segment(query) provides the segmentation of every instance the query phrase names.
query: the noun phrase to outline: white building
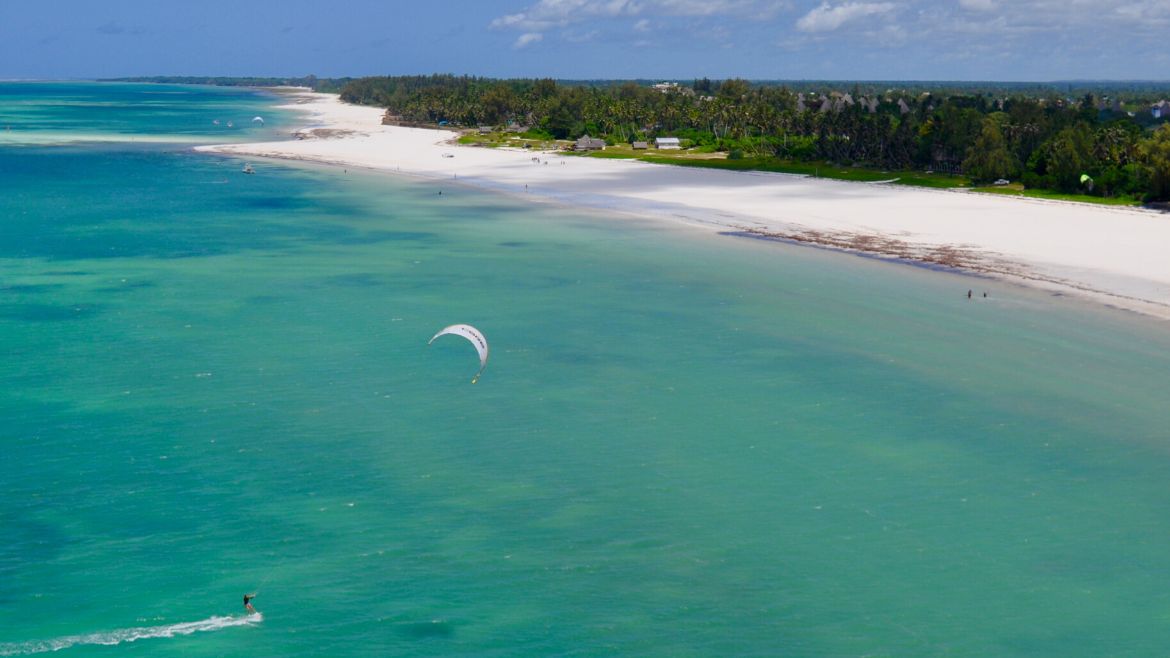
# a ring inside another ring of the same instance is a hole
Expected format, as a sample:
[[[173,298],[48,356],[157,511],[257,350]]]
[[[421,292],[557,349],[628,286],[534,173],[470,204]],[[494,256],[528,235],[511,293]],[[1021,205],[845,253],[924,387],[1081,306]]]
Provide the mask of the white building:
[[[659,149],[681,149],[679,138],[675,137],[659,137],[655,139],[655,146]]]

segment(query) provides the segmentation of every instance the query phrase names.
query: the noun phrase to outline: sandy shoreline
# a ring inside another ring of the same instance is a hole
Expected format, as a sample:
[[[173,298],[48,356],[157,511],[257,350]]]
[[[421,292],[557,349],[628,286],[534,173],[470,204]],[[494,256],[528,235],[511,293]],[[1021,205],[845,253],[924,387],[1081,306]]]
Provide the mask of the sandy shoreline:
[[[976,193],[815,179],[794,175],[673,167],[625,160],[567,157],[549,153],[452,145],[456,132],[381,125],[381,109],[343,104],[336,95],[286,90],[292,107],[307,113],[306,124],[291,141],[197,147],[202,151],[241,156],[292,159],[363,168],[470,185],[573,206],[658,217],[707,226],[719,232],[741,232],[948,266],[1087,297],[1111,305],[1170,320],[1170,215],[1147,210],[1003,197]]]

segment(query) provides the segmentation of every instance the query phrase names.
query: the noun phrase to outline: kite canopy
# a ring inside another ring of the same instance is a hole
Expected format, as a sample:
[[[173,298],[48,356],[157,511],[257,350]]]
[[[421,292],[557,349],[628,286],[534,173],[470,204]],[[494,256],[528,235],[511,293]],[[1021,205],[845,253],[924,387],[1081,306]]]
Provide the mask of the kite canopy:
[[[258,122],[261,124],[265,123],[264,122],[264,120],[261,116],[257,116],[252,119],[253,122]]]
[[[1080,181],[1082,184],[1088,181],[1092,180],[1090,176],[1086,174],[1082,174],[1080,177]]]
[[[489,347],[485,337],[477,328],[467,324],[456,324],[445,327],[438,332],[428,341],[428,346],[440,337],[447,334],[461,336],[473,344],[479,356],[480,368],[472,380],[472,384],[476,383],[486,367],[489,354]]]

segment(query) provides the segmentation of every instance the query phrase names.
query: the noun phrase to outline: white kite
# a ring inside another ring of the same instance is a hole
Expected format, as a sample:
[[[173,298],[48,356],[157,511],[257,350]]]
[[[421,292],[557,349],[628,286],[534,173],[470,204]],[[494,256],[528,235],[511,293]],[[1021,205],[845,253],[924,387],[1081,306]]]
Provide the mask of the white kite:
[[[261,116],[257,116],[252,119],[253,122],[257,122],[262,125],[264,124],[264,120]]]
[[[470,383],[475,384],[486,367],[489,354],[489,347],[486,339],[480,331],[471,325],[463,324],[456,324],[443,328],[428,341],[428,345],[434,342],[438,337],[448,334],[460,336],[471,342],[478,353],[480,361],[480,368]]]

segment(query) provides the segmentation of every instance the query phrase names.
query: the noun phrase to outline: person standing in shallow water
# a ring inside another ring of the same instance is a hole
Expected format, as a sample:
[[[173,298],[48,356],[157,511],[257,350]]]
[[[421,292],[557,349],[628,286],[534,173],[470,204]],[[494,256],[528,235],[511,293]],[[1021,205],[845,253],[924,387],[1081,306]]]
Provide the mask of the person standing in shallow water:
[[[256,594],[245,594],[243,597],[244,606],[247,612],[251,614],[256,614],[259,612],[251,605],[250,601],[255,598]]]

